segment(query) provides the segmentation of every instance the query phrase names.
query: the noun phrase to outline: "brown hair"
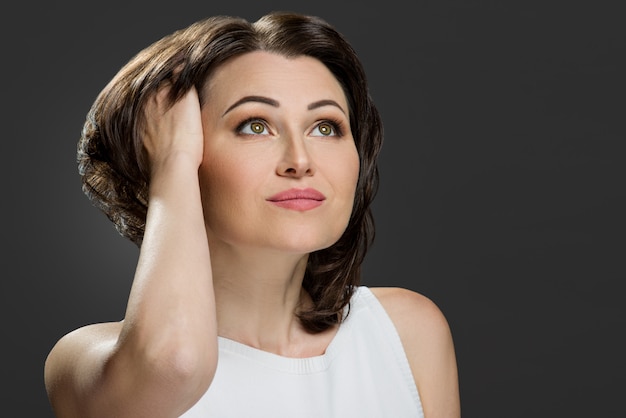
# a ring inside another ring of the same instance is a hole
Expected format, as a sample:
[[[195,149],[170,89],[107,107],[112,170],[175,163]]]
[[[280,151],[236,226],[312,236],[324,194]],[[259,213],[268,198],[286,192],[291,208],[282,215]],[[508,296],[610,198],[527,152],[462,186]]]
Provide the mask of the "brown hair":
[[[343,88],[349,105],[350,123],[360,159],[360,170],[352,214],[348,226],[339,240],[330,247],[310,254],[303,284],[315,304],[311,311],[299,311],[299,317],[305,328],[311,332],[322,331],[342,321],[342,314],[360,280],[361,264],[374,237],[374,224],[370,206],[378,188],[377,158],[383,141],[382,123],[370,96],[363,67],[354,50],[344,37],[325,21],[317,17],[284,12],[273,12],[252,23],[240,18],[225,16],[210,17],[170,34],[141,51],[123,67],[97,97],[87,116],[78,145],[77,158],[84,191],[91,201],[105,213],[121,234],[140,246],[143,238],[148,202],[149,167],[140,136],[144,122],[143,109],[146,102],[157,90],[161,82],[171,82],[170,103],[174,103],[195,85],[204,106],[203,88],[213,70],[230,58],[252,51],[263,50],[291,57],[304,55],[318,59],[331,71]]]

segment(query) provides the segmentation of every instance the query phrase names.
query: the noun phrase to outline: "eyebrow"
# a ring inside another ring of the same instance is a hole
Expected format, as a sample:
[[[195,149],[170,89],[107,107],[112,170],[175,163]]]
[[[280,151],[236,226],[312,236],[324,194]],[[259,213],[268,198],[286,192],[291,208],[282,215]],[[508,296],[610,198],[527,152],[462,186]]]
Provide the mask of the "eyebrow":
[[[308,110],[312,110],[325,106],[334,106],[341,110],[345,115],[345,111],[336,101],[328,99],[329,100],[322,100],[309,104],[307,107]]]
[[[280,106],[279,102],[273,99],[267,97],[261,96],[246,96],[233,103],[222,115],[222,117],[235,108],[245,103],[254,102],[266,104],[274,107],[278,107]],[[325,106],[334,106],[341,110],[345,115],[345,111],[335,100],[325,99],[327,100],[322,100],[311,103],[307,107],[308,110],[313,110]]]
[[[262,96],[245,96],[234,103],[223,113],[222,117],[235,108],[245,103],[250,102],[257,102],[267,104],[274,107],[279,107],[279,102],[273,99]]]

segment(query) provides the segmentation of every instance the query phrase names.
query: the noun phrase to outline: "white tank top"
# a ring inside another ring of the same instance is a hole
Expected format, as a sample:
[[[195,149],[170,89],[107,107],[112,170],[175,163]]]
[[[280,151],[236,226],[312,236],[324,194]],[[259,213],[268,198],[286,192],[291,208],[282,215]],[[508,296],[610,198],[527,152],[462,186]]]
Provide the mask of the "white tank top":
[[[213,417],[226,418],[332,418],[336,417],[349,418],[423,417],[422,404],[402,344],[394,326],[383,307],[367,287],[361,286],[356,291],[351,301],[349,313],[323,355],[306,358],[290,358],[263,351],[219,336],[219,359],[216,374],[210,388],[196,404],[180,417],[189,418]]]

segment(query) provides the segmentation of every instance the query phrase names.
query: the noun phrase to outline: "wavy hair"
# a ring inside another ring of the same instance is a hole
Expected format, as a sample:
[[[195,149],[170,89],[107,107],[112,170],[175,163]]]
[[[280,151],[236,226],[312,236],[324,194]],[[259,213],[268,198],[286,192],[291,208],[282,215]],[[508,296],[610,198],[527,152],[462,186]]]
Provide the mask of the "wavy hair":
[[[370,96],[363,67],[355,51],[343,36],[325,21],[318,17],[286,12],[273,12],[252,23],[238,17],[224,16],[209,17],[164,37],[138,53],[119,71],[99,94],[88,113],[78,142],[77,159],[83,190],[94,205],[104,212],[114,224],[119,233],[140,247],[143,239],[148,203],[148,186],[150,182],[149,162],[142,144],[141,134],[145,121],[143,109],[148,99],[155,94],[162,82],[171,83],[169,100],[172,105],[194,86],[199,92],[201,105],[205,105],[204,87],[214,70],[227,60],[245,53],[260,50],[280,54],[286,57],[308,56],[318,59],[328,68],[342,86],[349,105],[350,124],[360,159],[360,169],[352,213],[347,228],[337,242],[329,247],[310,254],[302,285],[313,299],[313,308],[298,312],[299,320],[310,333],[320,332],[344,320],[343,312],[360,281],[362,261],[374,238],[374,223],[370,207],[378,187],[378,171],[377,160],[383,140],[383,130],[379,114]]]

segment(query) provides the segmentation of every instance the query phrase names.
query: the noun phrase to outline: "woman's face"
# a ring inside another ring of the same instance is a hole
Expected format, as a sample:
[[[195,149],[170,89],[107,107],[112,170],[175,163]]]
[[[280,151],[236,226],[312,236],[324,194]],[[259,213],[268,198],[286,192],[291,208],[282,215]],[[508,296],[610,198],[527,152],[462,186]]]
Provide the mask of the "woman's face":
[[[202,111],[204,138],[204,157],[199,171],[205,218],[210,244],[252,248],[266,248],[302,254],[328,247],[337,241],[346,228],[352,209],[359,170],[359,158],[350,127],[347,100],[339,83],[328,69],[319,61],[310,57],[287,58],[273,53],[257,51],[234,58],[218,68],[206,85],[205,102]]]

